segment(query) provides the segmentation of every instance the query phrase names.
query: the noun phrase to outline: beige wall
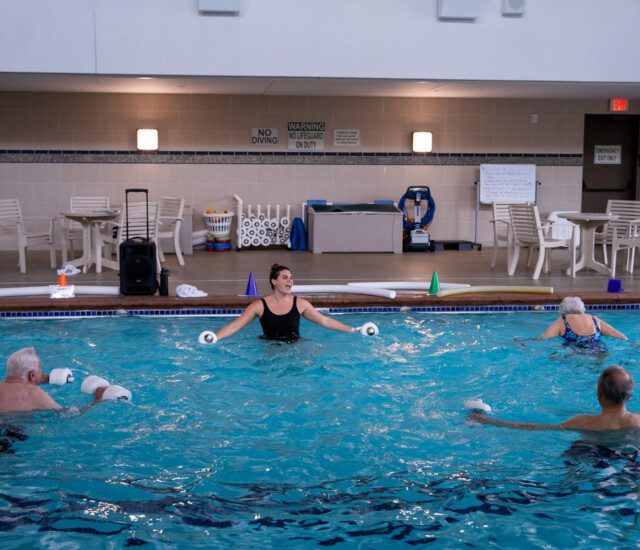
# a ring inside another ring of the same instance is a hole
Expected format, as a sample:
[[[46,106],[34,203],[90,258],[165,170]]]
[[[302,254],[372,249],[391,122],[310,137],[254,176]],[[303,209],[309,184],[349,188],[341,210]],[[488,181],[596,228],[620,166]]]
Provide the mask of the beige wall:
[[[151,127],[160,130],[160,150],[273,150],[249,144],[251,127],[279,127],[281,142],[276,150],[287,151],[286,123],[290,121],[324,121],[327,125],[327,136],[331,138],[334,128],[360,128],[362,152],[410,152],[410,131],[429,130],[434,133],[434,152],[530,152],[581,153],[584,113],[607,113],[607,100],[590,101],[505,99],[469,99],[316,97],[140,94],[19,93],[0,92],[0,149],[80,149],[135,150],[135,130],[142,127]],[[326,139],[326,150],[354,151],[350,147],[334,148],[331,139]],[[530,123],[531,113],[539,115],[537,124]]]
[[[434,135],[434,153],[581,153],[584,113],[606,113],[607,101],[313,97],[106,94],[9,93],[0,93],[0,150],[34,149],[77,150],[135,150],[135,129],[152,126],[160,131],[160,150],[263,151],[287,151],[286,123],[290,121],[324,121],[327,125],[325,145],[327,151],[364,152],[410,152],[410,133],[415,130],[431,130]],[[148,186],[153,200],[165,195],[185,197],[196,213],[207,206],[233,208],[232,196],[237,193],[248,203],[295,204],[294,215],[299,215],[299,203],[309,198],[324,198],[331,201],[369,201],[382,198],[398,200],[408,185],[429,185],[439,208],[431,232],[435,239],[473,239],[475,212],[475,181],[478,177],[478,166],[431,165],[187,164],[138,164],[0,163],[0,197],[22,199],[25,214],[53,216],[66,206],[71,195],[108,194],[114,203],[122,202],[126,186]],[[541,210],[580,209],[582,170],[580,166],[538,166],[537,177],[542,183],[538,202]],[[274,148],[250,146],[251,127],[279,127],[280,144]],[[334,148],[332,128],[360,128],[362,146]],[[490,242],[489,210],[481,209],[480,241]],[[529,115],[538,114],[538,122],[533,124]],[[195,219],[195,226],[202,226],[202,219]]]

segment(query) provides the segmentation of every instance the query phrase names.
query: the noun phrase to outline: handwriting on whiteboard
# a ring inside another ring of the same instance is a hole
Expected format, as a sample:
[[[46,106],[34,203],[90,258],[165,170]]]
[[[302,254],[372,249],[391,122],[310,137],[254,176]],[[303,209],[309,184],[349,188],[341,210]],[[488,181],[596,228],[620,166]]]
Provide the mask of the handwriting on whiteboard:
[[[496,202],[503,203],[536,203],[536,166],[520,164],[516,165],[502,164],[482,164],[480,168],[479,199],[480,203],[487,204]]]

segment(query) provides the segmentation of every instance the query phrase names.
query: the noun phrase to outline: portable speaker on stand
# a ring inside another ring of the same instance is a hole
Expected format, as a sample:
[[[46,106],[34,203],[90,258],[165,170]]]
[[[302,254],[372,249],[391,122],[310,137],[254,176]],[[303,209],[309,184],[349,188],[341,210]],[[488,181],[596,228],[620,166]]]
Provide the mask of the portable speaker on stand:
[[[148,189],[126,189],[125,194],[126,207],[125,224],[126,238],[120,245],[119,251],[120,259],[120,292],[124,295],[154,295],[157,290],[156,244],[149,239],[149,224]],[[129,193],[137,193],[139,192],[145,193],[147,218],[146,222],[147,234],[146,238],[140,236],[129,238],[129,220],[128,199]]]

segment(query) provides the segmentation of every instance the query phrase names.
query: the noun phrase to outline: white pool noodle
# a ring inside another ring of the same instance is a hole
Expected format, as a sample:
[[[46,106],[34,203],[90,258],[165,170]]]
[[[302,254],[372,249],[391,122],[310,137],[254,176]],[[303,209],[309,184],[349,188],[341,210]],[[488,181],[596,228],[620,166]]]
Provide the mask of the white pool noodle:
[[[339,293],[362,294],[384,297],[392,299],[396,297],[395,291],[380,288],[364,287],[360,287],[353,285],[293,285],[292,289],[292,293]]]
[[[353,286],[369,287],[396,290],[414,290],[429,291],[431,286],[429,282],[414,282],[392,281],[382,281],[378,282],[350,282],[346,285]],[[449,283],[440,283],[440,289],[447,289],[468,288],[472,285],[467,284]]]
[[[50,285],[46,286],[17,287],[9,288],[0,288],[0,297],[25,296],[50,295]],[[102,295],[120,295],[120,290],[118,286],[100,286],[74,285],[75,294]]]

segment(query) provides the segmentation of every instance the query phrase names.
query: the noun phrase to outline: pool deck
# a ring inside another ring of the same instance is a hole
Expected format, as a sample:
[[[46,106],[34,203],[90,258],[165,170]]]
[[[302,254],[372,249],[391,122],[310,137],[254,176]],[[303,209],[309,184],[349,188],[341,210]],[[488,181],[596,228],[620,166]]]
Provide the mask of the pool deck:
[[[165,266],[170,272],[170,296],[79,296],[74,298],[52,300],[47,297],[0,297],[0,311],[42,311],[144,309],[241,309],[256,298],[244,296],[249,273],[254,272],[258,288],[262,295],[270,293],[267,278],[270,265],[276,262],[289,266],[294,274],[296,284],[344,284],[348,282],[379,281],[414,281],[429,282],[434,271],[438,272],[440,282],[482,285],[554,287],[554,294],[492,293],[465,294],[440,298],[422,292],[406,291],[398,292],[395,299],[353,294],[316,295],[308,296],[316,307],[350,308],[355,307],[449,307],[503,305],[557,305],[565,295],[579,295],[588,304],[640,304],[640,269],[631,275],[619,266],[617,275],[622,281],[625,291],[621,293],[606,292],[609,277],[592,271],[582,271],[573,279],[562,273],[567,261],[560,252],[552,256],[551,271],[534,282],[522,258],[514,277],[507,276],[505,251],[501,249],[495,269],[489,267],[491,249],[482,250],[389,254],[315,254],[282,250],[248,250],[218,253],[200,251],[185,257],[186,265],[179,267],[174,255],[167,255]],[[0,288],[7,288],[55,284],[58,277],[48,264],[48,252],[27,252],[27,274],[19,274],[16,252],[0,252]],[[69,284],[118,286],[118,274],[110,269],[98,274],[93,271],[68,278]],[[188,283],[208,293],[207,297],[182,299],[175,295],[176,285]],[[623,253],[619,265],[627,258]]]

